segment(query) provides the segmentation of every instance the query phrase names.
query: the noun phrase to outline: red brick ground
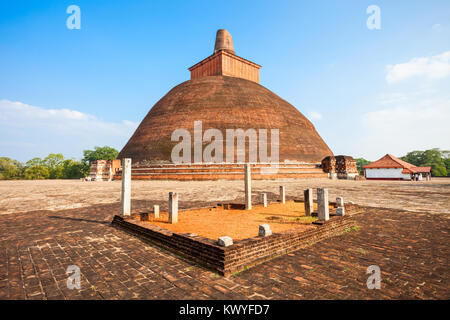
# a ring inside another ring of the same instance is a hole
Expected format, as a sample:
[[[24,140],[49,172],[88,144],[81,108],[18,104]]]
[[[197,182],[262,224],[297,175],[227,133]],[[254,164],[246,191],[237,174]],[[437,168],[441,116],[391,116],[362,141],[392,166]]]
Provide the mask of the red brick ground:
[[[141,241],[110,226],[111,217],[118,211],[119,206],[115,204],[52,212],[44,211],[12,214],[0,216],[0,299],[239,299],[401,299],[405,298],[422,299],[450,299],[450,273],[449,222],[448,215],[406,212],[384,209],[369,209],[357,218],[360,230],[347,233],[260,265],[237,275],[223,278],[150,244]],[[366,286],[366,267],[374,264],[379,265],[382,272],[382,290],[369,290]],[[81,290],[68,290],[66,284],[66,267],[74,264],[81,268]],[[133,202],[135,207],[152,204]]]

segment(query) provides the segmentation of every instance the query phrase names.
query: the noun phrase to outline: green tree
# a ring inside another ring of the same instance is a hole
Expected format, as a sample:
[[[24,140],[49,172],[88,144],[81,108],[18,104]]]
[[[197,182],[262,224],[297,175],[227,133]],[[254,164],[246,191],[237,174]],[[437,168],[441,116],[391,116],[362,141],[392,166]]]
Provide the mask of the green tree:
[[[28,168],[32,166],[37,166],[42,165],[44,164],[42,159],[38,157],[36,157],[31,159],[26,162],[25,167]]]
[[[448,156],[445,160],[444,158],[444,162],[446,167],[447,172],[447,176],[450,176],[450,159]]]
[[[24,168],[22,163],[16,160],[6,157],[0,157],[0,180],[13,179],[17,179],[22,177],[23,175]]]
[[[73,159],[68,159],[63,162],[63,167],[62,174],[63,178],[68,179],[72,179],[81,178],[87,176],[87,175],[89,171],[89,166],[88,166],[84,163],[80,161],[77,161]]]
[[[64,165],[63,167],[64,160],[64,156],[60,153],[56,154],[52,153],[50,153],[42,162],[43,165],[47,167],[49,174],[49,178],[52,179],[58,179],[63,178],[63,173]]]
[[[369,161],[363,158],[357,158],[355,159],[358,171],[358,172],[362,172],[363,170],[363,166],[367,165],[368,164],[372,162],[370,161]]]
[[[432,175],[436,177],[446,177],[447,175],[447,171],[445,166],[441,165],[434,165],[432,168]]]
[[[29,180],[40,179],[46,179],[49,177],[50,173],[47,166],[45,165],[44,161],[40,158],[34,158],[26,162],[26,164],[24,174],[25,179],[31,179]]]
[[[107,146],[101,147],[96,146],[93,150],[85,150],[83,151],[84,155],[82,162],[89,163],[96,160],[112,160],[117,158],[119,152],[115,149]]]
[[[405,156],[401,157],[401,159],[416,166],[430,166],[432,169],[432,176],[438,177],[443,176],[447,176],[449,173],[449,151],[442,151],[437,148],[421,151],[414,151],[410,152]]]

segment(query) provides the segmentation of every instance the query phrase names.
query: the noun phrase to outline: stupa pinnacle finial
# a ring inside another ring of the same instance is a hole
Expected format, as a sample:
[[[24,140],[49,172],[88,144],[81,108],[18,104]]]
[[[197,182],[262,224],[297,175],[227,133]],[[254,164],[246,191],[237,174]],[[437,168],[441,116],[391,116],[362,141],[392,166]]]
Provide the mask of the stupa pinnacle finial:
[[[227,30],[223,29],[219,29],[217,32],[216,36],[216,40],[215,44],[214,53],[219,52],[217,51],[223,50],[233,54],[235,54],[231,35]]]

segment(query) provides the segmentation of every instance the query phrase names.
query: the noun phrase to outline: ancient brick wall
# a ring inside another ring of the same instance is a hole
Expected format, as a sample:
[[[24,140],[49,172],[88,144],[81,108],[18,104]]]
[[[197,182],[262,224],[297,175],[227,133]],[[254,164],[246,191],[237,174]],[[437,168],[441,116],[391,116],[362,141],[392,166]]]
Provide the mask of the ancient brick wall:
[[[322,168],[325,172],[329,172],[330,178],[349,179],[354,179],[358,174],[356,162],[353,157],[340,155],[338,156],[329,156],[323,159],[321,163]]]
[[[312,244],[330,237],[344,233],[346,229],[355,225],[354,217],[350,216],[339,217],[335,216],[322,225],[317,225],[312,229],[305,231],[298,231],[294,230],[286,232],[274,234],[268,237],[257,237],[236,241],[231,247],[220,247],[216,241],[202,237],[176,233],[154,226],[141,226],[139,222],[131,222],[121,216],[114,216],[112,224],[133,234],[144,240],[152,242],[194,261],[199,264],[215,271],[222,275],[226,275],[244,270],[251,266]]]
[[[93,181],[105,181],[112,180],[114,176],[121,168],[121,159],[115,159],[113,160],[102,160],[92,161],[90,165],[89,179]]]
[[[185,181],[194,180],[240,180],[244,179],[244,173],[243,164],[231,163],[205,164],[182,164],[178,165],[172,164],[152,164],[144,161],[133,165],[131,175],[133,180],[181,180]],[[276,167],[272,167],[268,164],[251,164],[252,176],[252,180],[266,180],[284,178],[325,178],[329,175],[323,172],[319,165],[314,163],[293,163],[289,164],[281,163]],[[115,173],[114,180],[121,180],[121,172],[120,170]]]
[[[336,160],[334,156],[327,156],[322,160],[321,164],[323,171],[328,173],[332,173],[336,172]]]
[[[335,156],[336,162],[336,172],[339,173],[347,173],[345,174],[354,173],[358,173],[356,162],[353,157],[349,156],[338,155],[340,156]]]

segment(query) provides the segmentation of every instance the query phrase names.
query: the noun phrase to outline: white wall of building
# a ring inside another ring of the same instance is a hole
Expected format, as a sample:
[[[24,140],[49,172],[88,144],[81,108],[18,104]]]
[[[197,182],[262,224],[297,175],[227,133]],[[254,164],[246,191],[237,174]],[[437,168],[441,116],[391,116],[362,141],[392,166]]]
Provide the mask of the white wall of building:
[[[366,173],[366,178],[394,178],[399,179],[410,180],[410,175],[408,174],[402,174],[403,168],[382,168],[378,169],[372,168],[374,169],[365,169]]]

